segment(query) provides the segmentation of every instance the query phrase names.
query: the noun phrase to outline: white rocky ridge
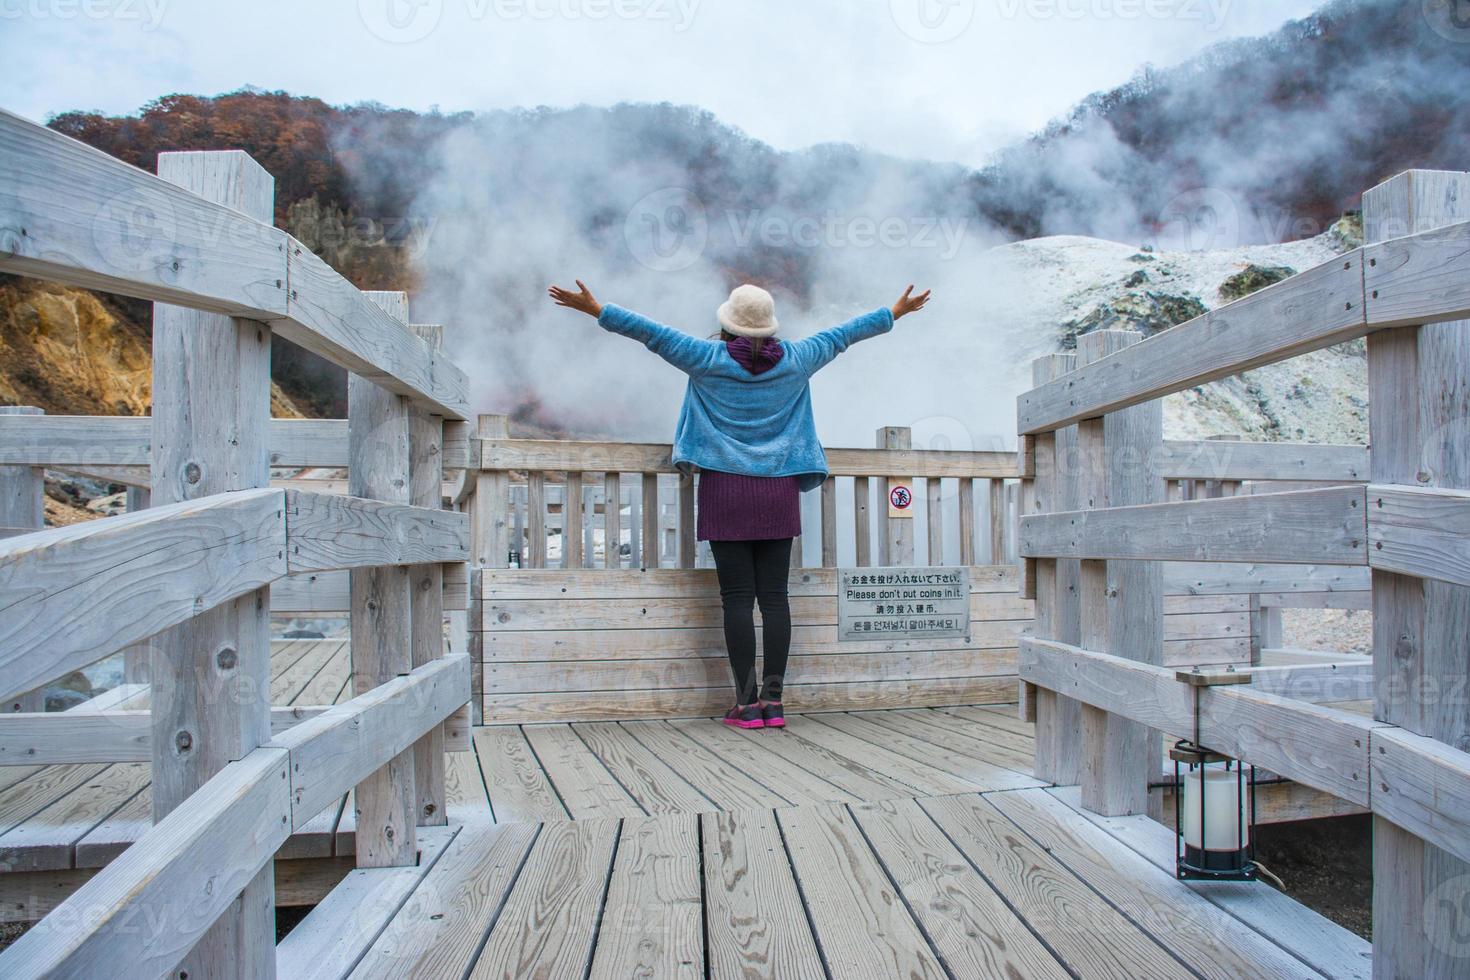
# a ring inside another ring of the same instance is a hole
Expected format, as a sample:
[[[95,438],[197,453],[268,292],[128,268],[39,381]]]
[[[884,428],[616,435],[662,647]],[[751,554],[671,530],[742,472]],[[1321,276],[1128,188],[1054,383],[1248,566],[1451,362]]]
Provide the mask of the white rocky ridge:
[[[1226,304],[1219,291],[1224,282],[1249,266],[1284,266],[1301,272],[1328,261],[1348,247],[1338,228],[1316,238],[1283,244],[1196,251],[1144,251],[1138,246],[1072,235],[1035,239],[998,247],[990,255],[1015,296],[1003,314],[1018,334],[1035,339],[1030,355],[1069,347],[1068,324],[1075,324],[1101,308],[1143,299],[1150,291],[1168,299],[1195,299],[1207,310]],[[1295,441],[1321,443],[1364,443],[1367,437],[1366,365],[1361,341],[1314,353],[1175,395],[1165,399],[1165,433],[1168,438],[1199,438],[1235,433],[1254,441]],[[1149,280],[1127,285],[1141,269]]]

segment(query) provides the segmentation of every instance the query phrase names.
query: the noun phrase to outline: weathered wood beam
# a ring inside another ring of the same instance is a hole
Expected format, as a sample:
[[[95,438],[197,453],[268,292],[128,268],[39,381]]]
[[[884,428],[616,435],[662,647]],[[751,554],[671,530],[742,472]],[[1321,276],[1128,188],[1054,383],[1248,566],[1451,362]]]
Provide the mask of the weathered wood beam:
[[[1287,698],[1315,703],[1366,700],[1372,699],[1374,679],[1371,659],[1361,657],[1356,661],[1267,667],[1255,666],[1250,668],[1252,689],[1280,695]]]
[[[78,468],[147,467],[151,459],[151,420],[147,417],[109,416],[35,416],[13,417],[0,413],[0,465],[25,465],[71,470]],[[346,468],[348,464],[348,422],[340,419],[271,419],[267,425],[270,466]],[[445,423],[444,468],[453,470],[466,468],[470,464],[469,441],[464,423]]]
[[[1373,794],[1372,807],[1374,813],[1390,821],[1400,828],[1465,862],[1470,862],[1470,755],[1438,740],[1393,727],[1379,727],[1371,732]]]
[[[165,975],[174,970],[273,857],[291,833],[291,787],[288,752],[277,748],[260,748],[225,767],[0,955],[0,976],[21,977]]]
[[[1347,566],[1317,566],[1305,564],[1269,564],[1169,562],[1164,565],[1165,595],[1221,595],[1255,593],[1271,594],[1273,598],[1291,593],[1360,595],[1371,593],[1371,574],[1367,568]],[[1266,604],[1288,606],[1290,602],[1274,601]]]
[[[0,714],[0,765],[33,765],[149,762],[152,738],[150,712],[146,710],[78,710]],[[331,705],[274,706],[271,711],[271,731],[278,735],[335,707]],[[460,724],[446,740],[443,752],[469,751],[469,730]]]
[[[1200,739],[1210,748],[1363,806],[1369,806],[1369,766],[1368,733],[1383,725],[1349,713],[1236,685],[1199,689]],[[1193,735],[1195,690],[1177,680],[1175,671],[1046,640],[1022,638],[1018,669],[1022,679],[1175,735]]]
[[[284,492],[263,489],[234,492],[39,532],[0,541],[0,699],[34,687],[274,581],[286,573]]]
[[[396,566],[467,561],[469,554],[469,517],[463,513],[356,497],[286,491],[287,555],[289,574],[392,565]]]
[[[1223,440],[1165,441],[1157,469],[1165,479],[1190,479],[1240,481],[1252,480],[1265,481],[1287,480],[1365,482],[1369,472],[1369,451],[1366,446],[1247,442]]]
[[[1027,515],[1021,522],[1021,552],[1024,557],[1152,560],[1349,565],[1367,565],[1366,493],[1363,487],[1350,486],[1320,490],[1198,500],[1065,513]]]
[[[1368,556],[1370,567],[1403,575],[1470,587],[1470,491],[1436,489],[1414,486],[1374,484],[1367,487],[1368,538],[1371,544]]]
[[[514,439],[483,439],[479,441],[481,468],[494,471],[591,472],[676,472],[671,461],[671,445]],[[829,448],[826,452],[831,476],[971,478],[1016,477],[1015,453],[991,452]]]
[[[272,584],[272,614],[329,613],[348,613],[351,607],[349,574],[345,569],[288,576]],[[468,569],[464,564],[456,562],[444,565],[444,606],[447,611],[462,611],[468,609],[469,598]]]
[[[270,745],[289,750],[292,762],[293,831],[363,780],[408,751],[421,736],[446,719],[471,698],[469,655],[456,653],[408,672],[295,726],[273,739]]]

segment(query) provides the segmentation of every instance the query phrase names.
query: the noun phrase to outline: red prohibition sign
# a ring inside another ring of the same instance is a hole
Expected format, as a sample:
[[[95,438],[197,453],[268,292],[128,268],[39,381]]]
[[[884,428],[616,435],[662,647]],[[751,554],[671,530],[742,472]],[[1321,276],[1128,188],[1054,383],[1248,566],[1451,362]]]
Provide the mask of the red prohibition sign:
[[[892,488],[890,494],[890,503],[896,509],[902,510],[909,508],[912,502],[912,491],[906,486],[899,485]]]

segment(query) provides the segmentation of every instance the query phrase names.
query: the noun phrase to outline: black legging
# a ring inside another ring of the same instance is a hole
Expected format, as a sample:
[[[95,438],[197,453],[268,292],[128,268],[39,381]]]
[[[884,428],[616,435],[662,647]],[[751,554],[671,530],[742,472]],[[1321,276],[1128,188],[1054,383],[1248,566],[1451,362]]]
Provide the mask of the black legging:
[[[711,541],[722,598],[725,639],[736,686],[737,703],[743,705],[755,701],[757,696],[753,603],[759,601],[763,621],[764,681],[758,696],[769,701],[781,700],[790,642],[791,626],[788,596],[788,582],[793,538],[758,541]]]

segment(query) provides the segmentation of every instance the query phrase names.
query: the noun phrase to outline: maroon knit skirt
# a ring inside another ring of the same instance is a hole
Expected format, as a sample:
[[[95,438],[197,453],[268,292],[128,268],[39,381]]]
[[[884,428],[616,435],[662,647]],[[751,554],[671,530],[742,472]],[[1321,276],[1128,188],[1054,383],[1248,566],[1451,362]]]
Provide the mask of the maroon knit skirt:
[[[796,477],[757,477],[701,470],[697,493],[697,540],[725,541],[772,540],[798,537],[801,533],[799,484]]]

